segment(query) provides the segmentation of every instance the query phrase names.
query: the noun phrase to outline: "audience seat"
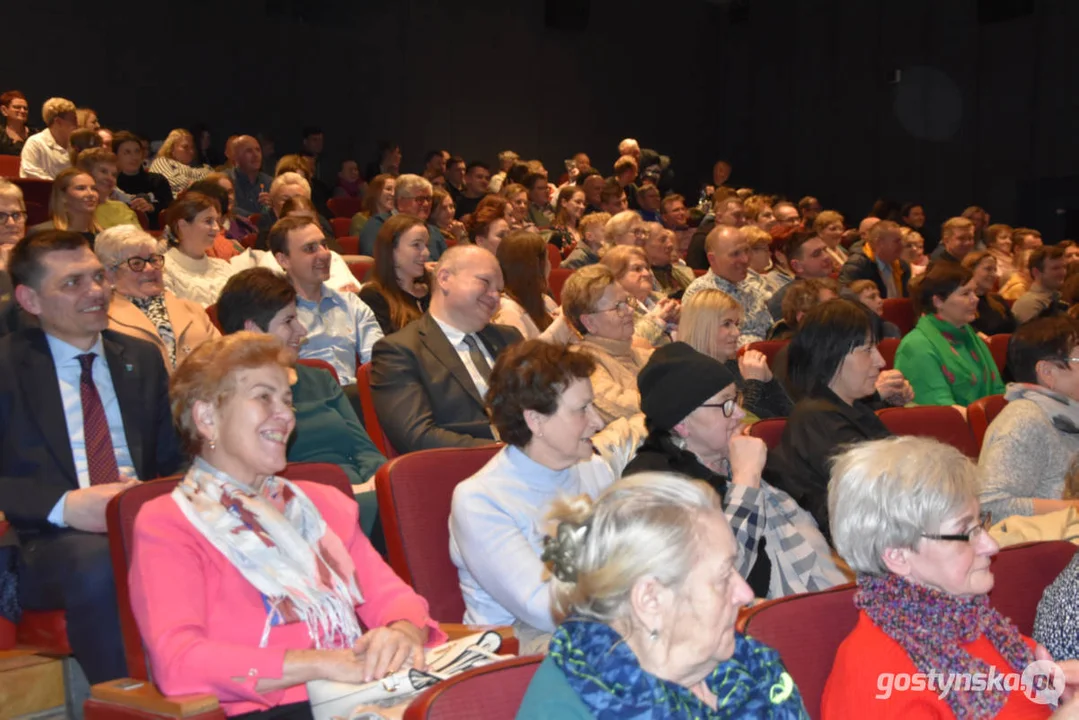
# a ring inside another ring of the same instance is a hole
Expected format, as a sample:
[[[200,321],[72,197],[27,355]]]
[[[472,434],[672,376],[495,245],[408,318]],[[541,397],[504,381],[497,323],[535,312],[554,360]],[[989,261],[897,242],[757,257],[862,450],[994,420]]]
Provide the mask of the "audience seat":
[[[883,301],[883,305],[882,316],[883,320],[895,324],[904,336],[913,329],[916,323],[913,307],[910,298],[888,298]]]
[[[362,199],[350,197],[332,197],[327,202],[327,207],[335,219],[340,218],[344,218],[350,221],[353,216],[362,210]]]
[[[359,364],[357,368],[356,384],[362,410],[362,420],[368,434],[380,453],[388,459],[392,459],[398,456],[382,429],[376,413],[370,386],[370,363]]]
[[[341,217],[335,217],[330,220],[336,238],[340,238],[349,235],[351,222],[351,218]]]
[[[739,357],[743,355],[746,350],[754,350],[763,353],[767,360],[769,367],[773,366],[776,355],[789,343],[789,340],[765,340],[751,343],[740,348],[738,352]]]
[[[878,344],[878,350],[885,362],[885,370],[894,369],[895,356],[900,342],[899,338],[882,338]]]
[[[0,177],[9,178],[18,178],[21,165],[21,161],[19,155],[0,155]]]
[[[429,602],[431,617],[440,622],[462,622],[465,609],[456,569],[449,556],[449,519],[453,492],[458,483],[475,474],[499,451],[500,445],[465,448],[440,448],[407,453],[382,466],[376,473],[376,489],[380,516],[386,540],[389,562],[397,574]]]
[[[27,210],[27,217],[26,221],[27,227],[45,222],[49,219],[47,204],[27,200],[25,203]]]
[[[146,213],[140,210],[135,210],[136,214],[142,229],[148,231],[150,228],[149,219]]]
[[[558,304],[561,304],[561,290],[569,276],[573,274],[574,270],[567,268],[562,268],[553,266],[548,277],[548,287],[553,298]]]
[[[255,248],[254,247],[258,238],[258,233],[249,233],[242,238],[240,242],[243,247],[247,249]]]
[[[359,240],[358,236],[345,235],[336,238],[337,242],[341,249],[340,255],[355,256],[359,256]]]
[[[27,203],[32,202],[36,203],[45,208],[49,207],[52,185],[52,181],[32,178],[10,178],[11,182],[19,186],[23,193],[24,199]]]
[[[1024,543],[1004,548],[992,559],[992,568],[995,578],[994,588],[989,594],[991,605],[1011,620],[1024,635],[1032,636],[1037,607],[1045,588],[1050,585],[1071,561],[1077,550],[1076,545],[1065,540]]]
[[[990,336],[988,345],[999,372],[1003,375],[1005,371],[1007,360],[1008,345],[1010,340],[1011,334],[1005,333]]]
[[[706,274],[707,270],[699,269],[693,269],[693,272],[696,277],[698,277],[702,276]]]
[[[461,718],[483,718],[487,720],[511,720],[515,717],[532,678],[543,659],[543,655],[531,655],[504,660],[500,662],[474,669],[440,683],[427,690],[410,703],[404,714],[404,720],[457,720]]]
[[[916,406],[887,408],[877,411],[877,415],[888,429],[896,435],[909,435],[931,437],[955,447],[969,457],[976,460],[978,455],[977,447],[969,426],[959,411],[951,406]]]
[[[988,428],[995,418],[1003,409],[1007,402],[1002,395],[998,394],[984,397],[977,400],[967,408],[967,420],[976,444],[979,454]]]
[[[548,243],[546,245],[548,257],[550,263],[550,267],[552,270],[559,267],[563,259],[560,249],[552,244]]]
[[[211,322],[218,331],[223,333],[223,331],[218,318],[216,303],[206,306],[205,311]]]
[[[45,611],[24,610],[18,625],[0,617],[0,651],[12,649],[17,645],[28,647],[43,654],[65,657],[71,655],[72,651],[68,642],[66,628],[66,614],[63,610]],[[10,533],[13,539],[15,531],[0,513],[0,539]]]
[[[752,423],[749,427],[749,434],[764,441],[770,451],[774,449],[780,444],[787,420],[786,418],[769,418]]]
[[[313,358],[301,358],[297,362],[308,367],[325,370],[331,374],[336,382],[340,383],[338,373],[333,366],[327,361]]]
[[[355,256],[357,259],[350,260],[347,264],[353,275],[361,284],[365,282],[373,267],[375,258],[367,256]]]
[[[248,219],[251,224],[258,227],[261,219],[261,213],[255,213],[248,216]]]

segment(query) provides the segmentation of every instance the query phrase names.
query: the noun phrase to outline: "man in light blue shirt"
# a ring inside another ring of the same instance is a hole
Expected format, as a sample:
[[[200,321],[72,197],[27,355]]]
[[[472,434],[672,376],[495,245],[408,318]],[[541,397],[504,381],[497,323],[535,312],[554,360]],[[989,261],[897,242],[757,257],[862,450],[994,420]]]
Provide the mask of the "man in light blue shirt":
[[[9,265],[19,306],[38,319],[40,327],[24,327],[0,339],[0,507],[17,532],[21,546],[18,571],[18,602],[25,609],[66,611],[68,642],[92,684],[127,675],[106,531],[105,510],[110,500],[133,483],[175,473],[183,463],[168,402],[168,375],[159,351],[152,344],[107,329],[110,292],[104,269],[81,234],[56,230],[40,233],[15,245]]]
[[[300,358],[324,360],[333,366],[343,386],[355,385],[358,363],[370,362],[372,346],[384,336],[374,313],[355,293],[334,291],[324,283],[329,277],[331,257],[322,230],[314,220],[304,217],[289,217],[275,223],[269,234],[270,249],[296,289],[297,318],[307,331],[307,340],[300,350]]]

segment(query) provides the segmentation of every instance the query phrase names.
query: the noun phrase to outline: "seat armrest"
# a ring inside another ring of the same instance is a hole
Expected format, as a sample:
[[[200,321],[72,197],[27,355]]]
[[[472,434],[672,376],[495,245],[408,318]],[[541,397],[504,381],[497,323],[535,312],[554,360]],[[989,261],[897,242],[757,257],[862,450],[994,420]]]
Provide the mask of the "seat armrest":
[[[124,678],[91,686],[91,702],[107,703],[118,707],[144,711],[167,718],[190,718],[219,710],[219,700],[211,694],[165,696],[149,681]]]
[[[450,641],[455,640],[473,634],[490,630],[498,633],[502,638],[502,644],[499,654],[519,655],[519,642],[511,626],[481,626],[456,623],[439,623],[440,628],[446,633]]]

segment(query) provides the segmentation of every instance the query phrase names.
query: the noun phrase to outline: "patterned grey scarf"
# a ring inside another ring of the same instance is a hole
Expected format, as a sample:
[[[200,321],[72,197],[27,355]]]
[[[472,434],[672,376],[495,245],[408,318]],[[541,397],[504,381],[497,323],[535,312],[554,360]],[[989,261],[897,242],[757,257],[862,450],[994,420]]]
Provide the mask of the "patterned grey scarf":
[[[163,295],[157,295],[149,299],[128,298],[132,304],[142,311],[155,326],[156,330],[168,350],[171,365],[174,369],[176,365],[176,338],[165,304]]]
[[[1071,434],[1079,433],[1079,405],[1068,397],[1040,385],[1023,383],[1009,383],[1006,388],[1005,399],[1010,402],[1019,399],[1026,399],[1036,404],[1046,415],[1058,431]]]

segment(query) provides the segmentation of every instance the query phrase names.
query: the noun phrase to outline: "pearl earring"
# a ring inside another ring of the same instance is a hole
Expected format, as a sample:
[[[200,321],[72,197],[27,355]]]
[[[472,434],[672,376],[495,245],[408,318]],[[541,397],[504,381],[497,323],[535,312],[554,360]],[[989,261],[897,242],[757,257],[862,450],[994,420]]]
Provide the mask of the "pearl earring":
[[[649,640],[653,642],[657,640],[659,635],[658,630],[654,629],[650,631],[649,636]]]
[[[215,450],[216,448],[216,444],[215,442],[212,438],[209,442],[209,449],[211,450]]]

